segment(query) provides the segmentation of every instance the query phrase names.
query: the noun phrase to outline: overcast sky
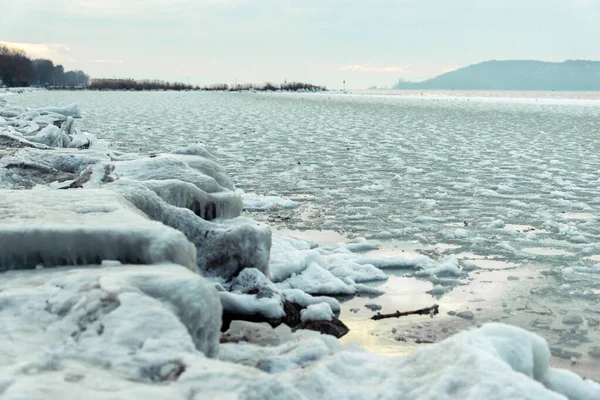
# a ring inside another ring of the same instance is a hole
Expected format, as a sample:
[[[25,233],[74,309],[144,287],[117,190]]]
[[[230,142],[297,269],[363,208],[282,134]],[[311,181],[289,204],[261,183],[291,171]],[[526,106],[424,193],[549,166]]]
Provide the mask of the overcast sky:
[[[349,88],[365,88],[372,85],[390,86],[399,79],[422,80],[459,67],[491,59],[535,59],[551,61],[570,59],[600,59],[600,0],[255,0],[0,0],[0,41],[17,44],[35,57],[46,57],[63,64],[66,69],[82,69],[93,77],[126,77],[189,81],[196,84],[298,80],[339,88],[343,79]]]

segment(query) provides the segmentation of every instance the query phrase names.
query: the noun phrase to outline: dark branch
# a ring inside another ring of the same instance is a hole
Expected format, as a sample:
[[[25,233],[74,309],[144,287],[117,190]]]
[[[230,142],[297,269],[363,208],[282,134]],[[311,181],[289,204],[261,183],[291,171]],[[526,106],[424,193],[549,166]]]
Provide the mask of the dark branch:
[[[430,307],[425,308],[417,310],[404,312],[397,311],[391,314],[384,314],[378,313],[370,318],[373,320],[379,320],[387,318],[398,318],[403,316],[412,315],[429,315],[432,317],[439,313],[439,305],[436,304]]]

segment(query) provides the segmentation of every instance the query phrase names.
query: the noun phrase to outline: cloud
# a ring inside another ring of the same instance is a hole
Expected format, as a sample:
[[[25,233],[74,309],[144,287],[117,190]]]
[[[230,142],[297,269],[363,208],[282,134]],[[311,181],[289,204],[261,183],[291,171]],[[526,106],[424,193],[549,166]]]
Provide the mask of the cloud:
[[[112,60],[98,59],[84,60],[74,59],[68,60],[72,62],[83,63],[117,63],[117,64],[125,62],[122,60]]]
[[[364,73],[400,73],[409,72],[411,65],[409,64],[402,66],[374,66],[367,64],[357,64],[355,65],[349,65],[343,66],[338,69],[341,71],[348,71]]]
[[[69,55],[70,47],[64,44],[52,43],[32,43],[10,42],[0,41],[0,44],[2,44],[9,47],[22,49],[30,56],[34,58],[44,58],[52,60],[59,63],[70,59]]]

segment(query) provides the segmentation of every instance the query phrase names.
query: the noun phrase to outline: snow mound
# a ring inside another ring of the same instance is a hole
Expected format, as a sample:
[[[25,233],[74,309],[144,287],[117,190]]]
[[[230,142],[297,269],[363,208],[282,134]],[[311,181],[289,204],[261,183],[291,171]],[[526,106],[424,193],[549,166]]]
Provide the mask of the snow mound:
[[[305,309],[301,311],[301,319],[303,322],[310,321],[321,321],[325,320],[330,322],[334,316],[333,312],[329,304],[325,303],[319,303],[310,305]]]
[[[196,266],[195,249],[182,233],[151,220],[120,196],[105,190],[82,190],[76,191],[45,191],[42,196],[33,191],[0,191],[0,217],[2,221],[0,228],[0,270],[15,269],[31,269],[39,265],[47,266],[85,264],[98,264],[104,259],[117,260],[123,263],[148,264],[171,262],[191,268]]]
[[[80,390],[90,393],[104,390],[92,384],[96,373],[103,370],[112,374],[105,377],[106,387],[125,389],[122,384],[127,380],[146,383],[168,380],[185,357],[216,356],[218,348],[221,307],[216,292],[199,276],[180,266],[164,264],[153,266],[121,266],[112,268],[58,269],[39,271],[12,271],[3,273],[0,285],[0,320],[3,327],[0,331],[0,374],[3,378],[0,387],[3,398],[34,398],[43,398],[45,381],[59,375],[66,381],[65,391],[73,390],[78,382],[83,380]],[[47,398],[66,398],[46,394]],[[31,377],[37,377],[38,382],[30,382]],[[68,379],[71,375],[79,378]]]

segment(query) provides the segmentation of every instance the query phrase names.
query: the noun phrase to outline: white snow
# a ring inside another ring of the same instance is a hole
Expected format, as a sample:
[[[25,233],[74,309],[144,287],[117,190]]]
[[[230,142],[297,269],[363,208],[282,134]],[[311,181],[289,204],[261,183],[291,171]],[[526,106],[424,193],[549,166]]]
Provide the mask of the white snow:
[[[221,302],[225,310],[231,313],[243,315],[249,315],[260,314],[268,318],[282,318],[285,314],[281,300],[278,298],[269,298],[267,297],[259,298],[255,295],[226,292],[218,292],[221,298]]]
[[[331,321],[334,316],[333,312],[329,304],[325,303],[318,303],[310,305],[305,309],[301,310],[301,319],[303,322],[312,321]]]

